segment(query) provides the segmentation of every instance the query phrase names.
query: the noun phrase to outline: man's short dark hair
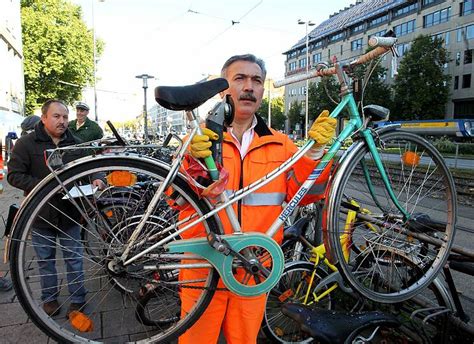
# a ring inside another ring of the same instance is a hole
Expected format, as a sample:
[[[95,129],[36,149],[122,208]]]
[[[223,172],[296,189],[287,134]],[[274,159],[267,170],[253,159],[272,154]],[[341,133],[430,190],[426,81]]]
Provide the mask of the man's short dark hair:
[[[255,63],[261,68],[264,80],[266,77],[266,70],[264,61],[261,59],[252,54],[246,54],[242,55],[236,55],[229,58],[224,64],[221,70],[221,76],[225,78],[228,67],[235,62],[240,61],[246,61],[250,62]]]
[[[63,100],[57,99],[47,99],[43,104],[41,108],[41,111],[42,115],[46,115],[47,111],[48,111],[51,104],[53,103],[57,103],[61,104],[67,109],[67,113],[69,113],[69,110],[67,105]]]

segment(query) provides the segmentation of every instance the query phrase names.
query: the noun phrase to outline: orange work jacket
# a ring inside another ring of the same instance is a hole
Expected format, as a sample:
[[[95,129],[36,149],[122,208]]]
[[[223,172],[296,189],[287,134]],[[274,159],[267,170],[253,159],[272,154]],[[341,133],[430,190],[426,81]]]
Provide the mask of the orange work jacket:
[[[267,127],[261,117],[257,116],[257,124],[254,129],[255,134],[246,154],[242,160],[239,150],[230,134],[224,132],[223,147],[223,166],[229,173],[229,179],[225,190],[230,194],[254,182],[277,168],[297,151],[295,144],[286,135]],[[299,161],[288,170],[269,183],[240,200],[233,205],[243,232],[265,232],[281,212],[284,202],[290,200],[315,167],[317,162],[303,156]],[[308,204],[324,198],[324,192],[329,175],[330,166],[328,166],[318,180],[303,199],[300,204]],[[225,233],[229,235],[232,231],[227,215],[223,209],[219,214]],[[283,231],[279,230],[274,238],[277,242],[282,243]],[[192,229],[190,234],[185,233],[184,237],[194,237],[199,235]]]

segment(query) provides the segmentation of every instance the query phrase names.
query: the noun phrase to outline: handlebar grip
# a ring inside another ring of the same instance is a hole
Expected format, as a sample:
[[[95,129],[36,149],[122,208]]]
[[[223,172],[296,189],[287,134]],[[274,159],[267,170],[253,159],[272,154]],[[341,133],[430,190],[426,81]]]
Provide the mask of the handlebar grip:
[[[389,48],[380,46],[363,55],[358,58],[352,62],[351,61],[351,65],[357,65],[365,63],[385,53],[391,49]]]
[[[336,74],[336,71],[334,67],[323,69],[311,71],[305,74],[298,75],[282,80],[275,81],[273,84],[276,88],[301,81],[321,76],[327,76],[331,75]]]
[[[368,45],[371,47],[383,47],[390,48],[397,42],[397,38],[395,37],[382,37],[374,36],[369,39]]]

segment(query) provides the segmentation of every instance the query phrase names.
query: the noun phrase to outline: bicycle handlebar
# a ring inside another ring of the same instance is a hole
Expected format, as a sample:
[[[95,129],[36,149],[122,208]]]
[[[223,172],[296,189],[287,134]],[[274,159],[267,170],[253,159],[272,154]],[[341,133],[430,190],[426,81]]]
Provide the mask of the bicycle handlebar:
[[[394,46],[397,41],[397,37],[371,37],[369,41],[369,46],[376,48],[368,52],[354,60],[349,63],[350,66],[354,66],[358,65],[363,64],[387,52]],[[327,76],[336,74],[336,70],[335,67],[331,67],[324,69],[314,70],[304,74],[296,75],[292,77],[274,82],[274,87],[279,87],[317,77]]]

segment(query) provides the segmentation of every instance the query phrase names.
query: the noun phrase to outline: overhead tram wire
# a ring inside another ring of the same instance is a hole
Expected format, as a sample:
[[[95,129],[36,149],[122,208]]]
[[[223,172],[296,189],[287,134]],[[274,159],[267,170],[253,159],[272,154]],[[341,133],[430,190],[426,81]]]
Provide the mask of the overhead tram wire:
[[[209,45],[214,41],[221,36],[230,29],[237,24],[239,24],[243,18],[244,18],[249,14],[263,2],[263,0],[260,0],[260,1],[246,12],[239,18],[236,20],[231,20],[231,25],[230,25],[221,32],[203,44],[201,47],[205,47]],[[191,11],[187,10],[191,13],[200,14],[202,13],[195,11],[191,10]],[[220,19],[224,19],[222,18],[217,18]]]

